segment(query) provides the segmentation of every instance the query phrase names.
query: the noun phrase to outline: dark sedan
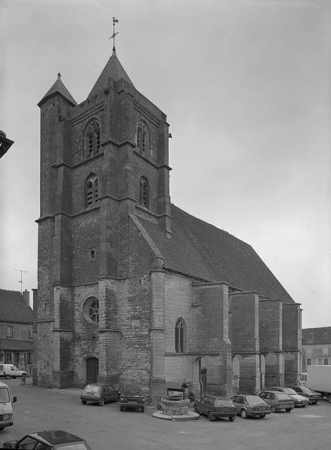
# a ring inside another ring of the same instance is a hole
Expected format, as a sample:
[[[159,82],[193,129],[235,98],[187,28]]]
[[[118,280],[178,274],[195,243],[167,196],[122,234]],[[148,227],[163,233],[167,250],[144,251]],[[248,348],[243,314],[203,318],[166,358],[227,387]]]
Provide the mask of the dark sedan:
[[[307,387],[303,386],[289,386],[294,390],[298,393],[298,394],[307,398],[310,405],[311,404],[317,404],[318,401],[322,399],[322,395],[321,394],[314,391]]]
[[[248,417],[259,417],[264,418],[267,414],[271,414],[271,407],[262,399],[256,395],[237,395],[231,398],[236,408],[237,412],[241,417],[245,419]]]
[[[211,395],[207,395],[200,400],[196,401],[194,405],[194,410],[196,413],[206,415],[211,422],[217,418],[229,418],[230,422],[234,420],[237,413],[236,407],[234,405],[231,399]]]

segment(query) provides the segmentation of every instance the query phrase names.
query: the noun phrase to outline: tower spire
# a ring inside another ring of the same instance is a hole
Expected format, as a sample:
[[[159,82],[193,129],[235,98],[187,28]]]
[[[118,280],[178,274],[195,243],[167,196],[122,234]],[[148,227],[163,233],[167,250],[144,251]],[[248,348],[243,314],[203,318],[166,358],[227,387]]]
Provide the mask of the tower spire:
[[[114,16],[113,19],[113,32],[112,36],[108,39],[113,39],[113,50],[112,48],[113,53],[116,53],[115,41],[115,37],[118,33],[119,32],[115,32],[115,24],[119,22]]]

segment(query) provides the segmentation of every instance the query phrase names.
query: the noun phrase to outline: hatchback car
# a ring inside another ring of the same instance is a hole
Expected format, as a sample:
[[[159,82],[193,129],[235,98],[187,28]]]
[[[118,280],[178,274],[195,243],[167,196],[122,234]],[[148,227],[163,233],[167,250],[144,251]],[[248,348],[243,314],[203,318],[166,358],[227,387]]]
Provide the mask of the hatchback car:
[[[260,392],[259,397],[263,399],[266,403],[270,405],[272,413],[275,413],[281,410],[285,410],[287,412],[291,412],[292,409],[294,409],[294,400],[287,394],[283,392],[274,391],[268,390]]]
[[[271,387],[273,388],[269,388],[269,390],[274,391],[283,392],[289,395],[294,401],[294,406],[297,407],[303,407],[307,406],[309,402],[307,398],[303,396],[298,394],[296,391],[291,388],[285,387]]]
[[[133,385],[128,385],[121,391],[120,398],[120,410],[123,411],[127,409],[140,409],[141,412],[144,412],[145,404],[146,401],[145,396],[142,390],[139,386]]]
[[[211,422],[217,418],[224,418],[228,417],[230,421],[234,420],[237,413],[236,407],[234,405],[231,399],[226,398],[217,396],[208,395],[197,401],[196,400],[194,406],[194,410],[196,413],[206,415]]]
[[[305,386],[289,386],[300,395],[306,397],[308,400],[309,404],[317,404],[318,401],[322,399],[322,395]]]
[[[112,385],[108,384],[88,384],[84,389],[80,395],[81,403],[85,405],[88,402],[98,403],[102,407],[106,402],[119,401],[119,392]]]
[[[62,430],[53,430],[49,431],[44,431],[31,433],[18,440],[11,440],[3,443],[1,448],[18,449],[41,450],[53,450],[57,449],[66,450],[90,450],[90,448],[84,439]]]
[[[231,398],[236,408],[238,415],[245,419],[248,417],[259,417],[264,418],[266,415],[271,413],[271,407],[262,399],[256,395],[237,395]]]

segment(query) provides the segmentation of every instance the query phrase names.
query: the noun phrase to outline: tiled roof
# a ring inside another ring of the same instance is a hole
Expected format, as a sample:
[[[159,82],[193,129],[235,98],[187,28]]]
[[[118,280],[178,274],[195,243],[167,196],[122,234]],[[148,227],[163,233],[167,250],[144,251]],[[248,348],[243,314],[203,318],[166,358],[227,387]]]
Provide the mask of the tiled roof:
[[[133,86],[134,86],[132,82],[118,59],[116,54],[117,53],[113,52],[97,81],[88,96],[88,98],[93,96],[97,94],[101,90],[107,86],[109,78],[117,81],[123,78],[126,81]]]
[[[187,275],[200,280],[209,281],[226,282],[232,287],[245,291],[255,291],[261,295],[271,299],[283,300],[286,304],[295,302],[257,254],[252,247],[229,233],[190,215],[172,204],[171,208],[172,220],[172,238],[168,239],[164,231],[157,225],[146,220],[139,219],[163,256],[165,269]]]
[[[302,342],[304,345],[307,344],[315,344],[313,345],[322,344],[331,344],[331,325],[330,327],[310,328],[302,329]]]
[[[38,104],[40,106],[42,102],[43,102],[48,98],[53,95],[58,93],[59,94],[70,102],[74,106],[78,105],[77,104],[77,103],[63,83],[61,79],[61,74],[58,74],[58,77],[56,81],[52,86],[47,92],[42,99]]]
[[[33,320],[33,310],[28,306],[24,302],[22,293],[18,291],[13,291],[0,289],[0,322],[21,323],[32,324]]]

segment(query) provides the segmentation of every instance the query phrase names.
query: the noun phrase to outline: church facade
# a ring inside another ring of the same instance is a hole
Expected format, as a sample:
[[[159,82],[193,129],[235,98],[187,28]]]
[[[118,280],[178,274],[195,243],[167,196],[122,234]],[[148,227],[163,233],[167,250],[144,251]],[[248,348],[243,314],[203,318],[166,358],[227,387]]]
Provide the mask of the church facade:
[[[206,392],[228,395],[237,392],[253,392],[263,387],[293,382],[300,370],[301,344],[301,310],[253,249],[247,244],[228,233],[190,215],[171,203],[169,189],[169,128],[166,115],[135,88],[114,51],[86,100],[78,105],[63,83],[60,76],[39,103],[41,114],[40,216],[38,220],[38,290],[36,336],[36,362],[35,384],[61,388],[82,387],[89,382],[109,382],[119,387],[127,383],[138,383],[154,398],[165,394],[167,382],[185,383],[194,394],[199,396]]]

